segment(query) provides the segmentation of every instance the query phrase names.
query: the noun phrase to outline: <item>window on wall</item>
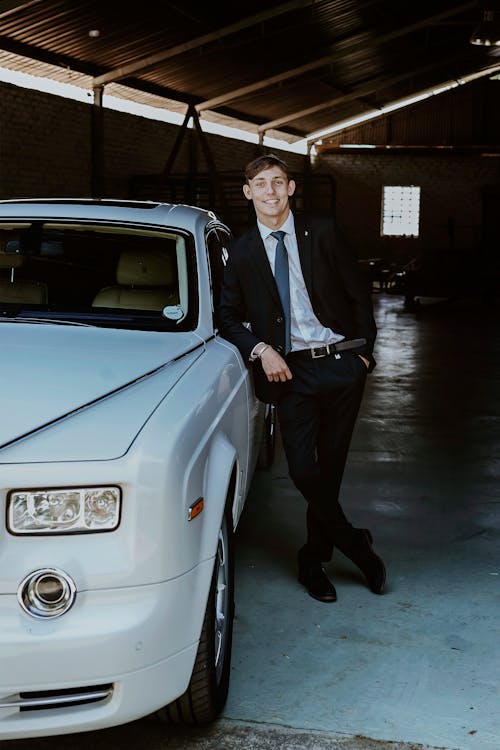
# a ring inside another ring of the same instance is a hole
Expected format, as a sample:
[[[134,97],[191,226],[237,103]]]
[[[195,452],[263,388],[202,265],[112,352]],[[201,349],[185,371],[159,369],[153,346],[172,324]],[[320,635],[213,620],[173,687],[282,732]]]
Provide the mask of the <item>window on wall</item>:
[[[412,186],[384,186],[383,190],[382,203],[381,236],[400,236],[419,237],[420,187]]]

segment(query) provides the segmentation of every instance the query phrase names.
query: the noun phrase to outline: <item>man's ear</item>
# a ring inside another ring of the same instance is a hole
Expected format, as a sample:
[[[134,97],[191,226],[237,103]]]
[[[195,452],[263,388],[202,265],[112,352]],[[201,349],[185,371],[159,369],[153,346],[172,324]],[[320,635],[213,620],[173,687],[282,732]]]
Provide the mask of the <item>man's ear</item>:
[[[292,179],[290,179],[288,183],[288,196],[291,197],[294,193],[296,188],[296,184],[294,180]]]
[[[244,195],[247,200],[251,200],[252,198],[251,190],[248,184],[244,184],[243,187],[243,191]]]

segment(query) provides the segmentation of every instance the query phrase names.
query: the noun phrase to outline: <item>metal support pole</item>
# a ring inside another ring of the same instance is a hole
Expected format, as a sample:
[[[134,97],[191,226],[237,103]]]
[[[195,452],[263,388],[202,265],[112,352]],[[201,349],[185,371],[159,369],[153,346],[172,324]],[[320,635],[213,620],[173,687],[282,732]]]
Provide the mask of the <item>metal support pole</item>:
[[[104,85],[94,87],[93,92],[94,96],[91,111],[91,194],[93,198],[101,198],[103,193],[104,161],[103,130],[103,95]]]
[[[206,136],[201,127],[198,114],[194,108],[193,120],[194,125],[199,138],[205,159],[210,173],[210,177],[216,193],[219,197],[220,204],[224,219],[227,223],[231,223],[231,218],[229,208],[224,191],[210,147]]]
[[[189,105],[185,115],[184,121],[180,127],[175,141],[169,156],[163,170],[163,176],[169,176],[180,149],[190,119],[196,115],[196,112],[193,105]]]
[[[312,143],[308,141],[307,148],[307,153],[304,158],[304,169],[305,173],[310,174],[311,174],[312,170],[312,162],[311,157]]]

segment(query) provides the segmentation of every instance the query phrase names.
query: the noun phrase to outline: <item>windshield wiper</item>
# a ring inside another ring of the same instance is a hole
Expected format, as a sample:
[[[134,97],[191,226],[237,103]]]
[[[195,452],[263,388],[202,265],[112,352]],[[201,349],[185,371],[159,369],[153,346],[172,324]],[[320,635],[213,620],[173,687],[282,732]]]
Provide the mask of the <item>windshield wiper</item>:
[[[94,327],[89,323],[85,323],[74,321],[61,319],[43,318],[33,317],[29,316],[7,317],[3,315],[0,315],[0,322],[21,323],[28,323],[54,325],[66,325],[73,326]]]
[[[107,328],[111,327],[134,330],[145,330],[170,331],[178,329],[179,321],[174,321],[157,313],[145,313],[135,314],[131,311],[115,311],[108,309],[99,311],[95,310],[89,311],[51,310],[47,311],[31,310],[23,307],[15,310],[0,309],[0,321],[46,325],[59,325]]]

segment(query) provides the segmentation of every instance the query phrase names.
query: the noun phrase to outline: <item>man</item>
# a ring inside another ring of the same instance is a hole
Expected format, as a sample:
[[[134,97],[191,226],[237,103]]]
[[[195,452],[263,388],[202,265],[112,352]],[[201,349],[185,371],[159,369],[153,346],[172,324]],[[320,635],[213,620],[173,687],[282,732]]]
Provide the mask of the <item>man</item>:
[[[238,347],[245,361],[252,363],[256,396],[265,403],[276,403],[282,438],[291,479],[307,501],[307,541],[298,553],[298,579],[312,597],[324,602],[336,601],[336,592],[323,567],[323,563],[330,560],[335,546],[360,568],[373,592],[382,595],[386,576],[383,560],[373,551],[371,534],[367,529],[353,528],[337,500],[350,442],[361,400],[367,372],[376,366],[372,353],[376,332],[369,287],[361,279],[356,259],[346,246],[333,220],[293,216],[288,203],[296,188],[286,163],[272,153],[255,159],[246,166],[243,190],[245,197],[253,202],[258,223],[231,244],[222,287],[220,308],[221,334]]]

